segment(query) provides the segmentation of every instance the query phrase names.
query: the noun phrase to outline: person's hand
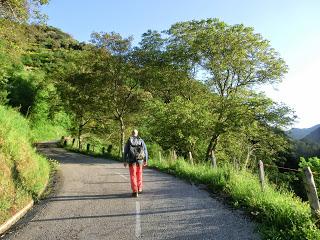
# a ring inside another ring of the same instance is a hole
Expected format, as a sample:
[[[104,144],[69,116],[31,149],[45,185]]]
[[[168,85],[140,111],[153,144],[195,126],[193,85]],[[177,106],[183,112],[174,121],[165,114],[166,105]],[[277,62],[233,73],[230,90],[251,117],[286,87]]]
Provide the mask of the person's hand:
[[[147,161],[145,159],[143,162],[143,166],[146,167],[147,165]]]
[[[124,165],[125,169],[127,167],[127,163],[125,161]]]

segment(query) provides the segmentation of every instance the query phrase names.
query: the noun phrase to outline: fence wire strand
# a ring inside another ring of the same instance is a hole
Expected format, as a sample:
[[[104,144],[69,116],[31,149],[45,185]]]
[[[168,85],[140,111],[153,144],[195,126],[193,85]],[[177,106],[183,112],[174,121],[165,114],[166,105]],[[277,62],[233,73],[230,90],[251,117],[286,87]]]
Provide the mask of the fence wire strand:
[[[301,169],[295,169],[284,167],[276,166],[268,164],[263,163],[264,166],[274,168],[286,170],[294,172],[298,172],[296,173],[300,172],[303,173],[303,170]],[[317,175],[319,175],[320,173],[318,172],[312,172],[312,174]]]

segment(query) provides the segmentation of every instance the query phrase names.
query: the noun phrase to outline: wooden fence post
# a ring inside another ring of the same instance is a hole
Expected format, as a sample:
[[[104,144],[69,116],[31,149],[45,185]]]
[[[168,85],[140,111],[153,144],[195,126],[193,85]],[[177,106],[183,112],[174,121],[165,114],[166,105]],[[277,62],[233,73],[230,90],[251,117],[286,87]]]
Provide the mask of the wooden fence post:
[[[261,186],[262,191],[264,191],[265,187],[265,175],[263,162],[260,160],[259,161],[259,178]]]
[[[192,153],[189,151],[189,160],[192,165],[194,164],[193,161]]]
[[[236,157],[233,158],[233,163],[234,169],[238,171],[239,169],[238,161]]]
[[[174,161],[178,160],[177,159],[177,155],[175,150],[173,148],[173,156],[172,156]]]
[[[162,162],[161,150],[160,152],[159,150],[159,162]]]
[[[306,167],[305,169],[304,167],[305,178],[305,185],[309,202],[310,203],[311,211],[312,215],[318,219],[320,219],[320,206],[317,191],[313,176],[312,172],[310,168],[311,167]]]
[[[72,148],[74,146],[75,142],[75,140],[77,139],[73,138],[72,143]]]
[[[110,146],[109,144],[107,150],[108,154],[111,154],[113,146],[113,145],[110,144]]]
[[[104,156],[105,152],[105,147],[102,147],[102,153]]]
[[[63,145],[64,143],[64,138],[66,137],[62,136],[60,140],[60,144]]]
[[[63,145],[64,146],[66,147],[67,145],[67,139],[65,139]]]
[[[90,149],[90,144],[88,142],[86,150],[88,153]]]
[[[212,166],[213,168],[217,168],[216,158],[214,154],[214,151],[211,151],[211,156]]]

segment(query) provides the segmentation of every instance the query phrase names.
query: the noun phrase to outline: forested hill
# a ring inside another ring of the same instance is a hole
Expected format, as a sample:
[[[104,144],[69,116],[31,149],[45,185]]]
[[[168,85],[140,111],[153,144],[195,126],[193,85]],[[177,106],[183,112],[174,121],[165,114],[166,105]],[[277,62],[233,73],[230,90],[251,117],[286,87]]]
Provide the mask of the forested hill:
[[[18,109],[23,115],[29,118],[34,129],[34,139],[56,139],[60,134],[64,135],[66,130],[70,125],[70,119],[60,103],[59,96],[56,90],[55,83],[51,75],[58,66],[65,61],[70,51],[76,52],[81,50],[84,44],[78,42],[69,35],[54,27],[42,25],[31,25],[23,23],[19,23],[4,19],[0,19],[0,33],[1,37],[0,42],[0,69],[0,103],[11,106]]]
[[[303,138],[302,141],[311,143],[315,143],[320,144],[320,127],[318,124],[318,128],[317,128]]]
[[[303,139],[305,137],[313,131],[319,128],[320,126],[320,124],[318,124],[314,126],[309,128],[292,128],[291,130],[287,131],[287,133],[292,139],[299,140]]]
[[[297,165],[300,157],[320,157],[320,126],[319,124],[309,128],[300,129],[298,128],[294,128],[286,133],[291,137],[294,144],[294,147],[292,152],[295,156],[293,162],[296,162],[296,166]]]

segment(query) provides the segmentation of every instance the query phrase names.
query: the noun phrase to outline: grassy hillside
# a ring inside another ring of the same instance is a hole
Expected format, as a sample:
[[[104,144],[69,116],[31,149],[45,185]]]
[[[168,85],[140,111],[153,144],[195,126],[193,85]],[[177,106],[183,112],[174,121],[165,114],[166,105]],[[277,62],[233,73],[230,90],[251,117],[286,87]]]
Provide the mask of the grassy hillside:
[[[33,198],[37,198],[39,194],[45,187],[49,177],[50,168],[47,160],[37,154],[32,146],[30,141],[31,133],[29,126],[28,121],[15,111],[2,106],[0,106],[0,225],[9,217],[19,210]]]

